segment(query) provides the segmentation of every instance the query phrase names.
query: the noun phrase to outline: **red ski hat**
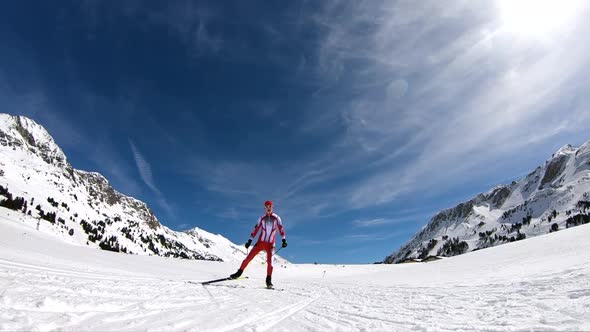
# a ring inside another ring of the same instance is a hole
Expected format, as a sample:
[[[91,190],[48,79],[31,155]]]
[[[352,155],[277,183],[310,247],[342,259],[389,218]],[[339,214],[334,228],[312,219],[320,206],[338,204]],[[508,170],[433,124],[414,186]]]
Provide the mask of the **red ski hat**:
[[[264,204],[264,206],[270,205],[271,207],[273,204],[273,202],[269,200],[267,200]]]

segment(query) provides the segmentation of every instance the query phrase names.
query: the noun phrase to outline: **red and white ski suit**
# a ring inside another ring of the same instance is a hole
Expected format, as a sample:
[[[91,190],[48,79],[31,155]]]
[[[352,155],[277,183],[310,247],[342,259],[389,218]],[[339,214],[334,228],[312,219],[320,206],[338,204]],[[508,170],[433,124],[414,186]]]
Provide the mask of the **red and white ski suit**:
[[[281,219],[277,214],[273,213],[271,214],[266,214],[259,218],[252,233],[249,237],[254,238],[260,230],[260,234],[257,242],[254,246],[251,251],[242,263],[240,269],[243,271],[250,262],[260,251],[265,250],[267,254],[267,275],[271,277],[273,269],[272,262],[272,257],[275,245],[275,240],[277,229],[284,240],[286,236]]]

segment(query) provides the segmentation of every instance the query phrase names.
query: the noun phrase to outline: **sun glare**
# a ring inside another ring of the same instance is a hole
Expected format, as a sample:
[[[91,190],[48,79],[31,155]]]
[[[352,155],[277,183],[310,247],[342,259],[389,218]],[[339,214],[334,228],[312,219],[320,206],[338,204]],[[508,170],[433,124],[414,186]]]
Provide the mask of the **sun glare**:
[[[498,0],[502,28],[506,31],[525,36],[538,38],[549,37],[568,28],[584,0]]]

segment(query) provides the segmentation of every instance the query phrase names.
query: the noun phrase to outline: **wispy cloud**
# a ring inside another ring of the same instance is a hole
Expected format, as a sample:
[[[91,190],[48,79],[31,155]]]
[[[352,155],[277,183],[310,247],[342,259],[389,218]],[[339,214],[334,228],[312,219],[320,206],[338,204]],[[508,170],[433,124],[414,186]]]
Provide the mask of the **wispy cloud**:
[[[408,220],[408,218],[404,219],[398,219],[378,218],[374,218],[376,219],[372,219],[354,220],[352,223],[353,227],[360,228],[362,228],[380,226],[400,223]],[[410,218],[413,219],[415,218]]]
[[[258,211],[261,200],[271,197],[283,203],[283,212],[305,222],[339,211],[361,208],[392,202],[406,195],[434,188],[445,189],[477,173],[490,172],[487,165],[500,159],[509,160],[525,155],[531,145],[540,145],[568,132],[581,133],[590,122],[587,110],[590,100],[580,98],[589,86],[588,70],[590,47],[579,41],[590,29],[589,23],[580,21],[568,38],[551,41],[550,45],[517,39],[502,29],[493,3],[454,1],[450,3],[401,1],[365,2],[326,1],[310,15],[297,15],[295,26],[312,27],[320,37],[311,44],[316,51],[301,56],[293,68],[296,73],[312,74],[309,85],[317,90],[302,114],[302,121],[293,128],[301,138],[329,133],[330,140],[322,143],[321,152],[309,157],[304,155],[295,162],[269,165],[255,160],[209,160],[193,152],[186,171],[199,184],[211,192],[227,197],[235,208],[220,210],[223,217],[240,218],[239,214]],[[200,21],[207,23],[215,16],[214,11],[203,11],[204,19],[199,19],[194,7],[189,6],[188,14],[173,30],[186,35],[195,34]],[[375,227],[404,221],[390,216],[355,221],[355,227]],[[276,103],[255,104],[260,116],[274,116],[277,112]],[[264,30],[276,40],[284,40],[283,32],[270,25],[263,25]]]
[[[559,102],[576,77],[581,79],[574,86],[579,94],[588,83],[578,72],[587,62],[589,47],[574,38],[557,42],[548,49],[526,42],[520,44],[499,28],[493,5],[460,1],[450,3],[365,2],[351,3],[332,1],[305,20],[323,32],[315,59],[306,59],[305,68],[315,68],[315,84],[321,88],[298,129],[303,137],[343,127],[340,138],[327,144],[319,157],[300,159],[296,164],[268,165],[254,161],[207,161],[195,157],[194,176],[210,190],[232,198],[240,208],[256,207],[260,199],[270,196],[283,200],[293,214],[318,217],[331,211],[366,207],[390,202],[404,195],[438,186],[448,186],[470,172],[487,169],[486,164],[500,158],[511,158],[529,144],[541,144],[573,128],[571,124],[590,121],[582,110],[590,102],[577,99],[576,111],[564,115]],[[357,227],[394,223],[394,218],[357,220]],[[588,26],[581,25],[574,35],[579,36]],[[346,95],[337,102],[327,96]],[[553,120],[557,115],[561,118],[557,127]],[[343,178],[355,179],[350,182],[337,182]]]
[[[403,236],[407,236],[407,233],[403,231],[391,231],[387,231],[379,232],[347,234],[336,237],[324,237],[320,239],[311,238],[307,237],[303,238],[299,236],[291,236],[290,238],[295,242],[305,246],[323,246],[340,245],[344,239],[348,243],[352,242],[356,243],[382,241],[386,241]]]
[[[345,235],[343,238],[347,240],[359,242],[364,242],[381,241],[388,240],[407,234],[404,232],[392,232],[389,231],[385,232],[376,233],[358,234],[353,234]]]
[[[161,207],[165,209],[170,216],[174,216],[174,210],[170,204],[169,204],[160,190],[156,185],[153,176],[150,164],[146,160],[142,154],[131,139],[129,142],[136,165],[141,178],[146,185],[155,193],[157,198],[157,202]]]
[[[142,179],[147,186],[158,195],[162,194],[158,188],[157,188],[154,182],[150,165],[139,151],[133,142],[130,139],[129,142],[137,168]]]
[[[344,166],[361,159],[360,170],[371,166],[371,176],[343,195],[350,194],[349,203],[356,208],[390,202],[402,195],[435,185],[449,184],[454,180],[496,159],[522,154],[524,146],[545,143],[551,138],[571,130],[566,124],[581,118],[578,112],[562,112],[573,96],[580,96],[590,85],[588,79],[580,76],[580,72],[588,72],[590,47],[581,41],[590,29],[590,25],[581,20],[569,22],[573,29],[567,38],[550,40],[550,44],[539,44],[532,40],[521,40],[502,29],[493,4],[458,1],[450,3],[422,2],[363,2],[351,3],[332,1],[325,6],[325,10],[314,15],[311,22],[327,31],[318,52],[318,77],[323,78],[330,93],[341,88],[345,80],[351,92],[348,102],[332,113],[341,116],[347,130],[342,144],[347,151],[344,157],[329,165],[332,174],[347,172]],[[326,128],[321,118],[307,126],[315,131]],[[581,8],[580,13],[586,13],[588,8]],[[324,173],[315,169],[314,174]],[[333,149],[343,150],[341,145]]]
[[[351,225],[355,228],[368,228],[384,226],[390,226],[419,221],[422,222],[426,222],[435,212],[430,210],[427,206],[420,206],[420,208],[409,209],[404,211],[398,211],[395,213],[395,217],[364,219],[358,219],[351,222]]]
[[[356,220],[352,222],[353,226],[362,228],[366,227],[381,226],[387,224],[392,223],[392,219],[379,218],[375,218],[377,219],[363,220]]]

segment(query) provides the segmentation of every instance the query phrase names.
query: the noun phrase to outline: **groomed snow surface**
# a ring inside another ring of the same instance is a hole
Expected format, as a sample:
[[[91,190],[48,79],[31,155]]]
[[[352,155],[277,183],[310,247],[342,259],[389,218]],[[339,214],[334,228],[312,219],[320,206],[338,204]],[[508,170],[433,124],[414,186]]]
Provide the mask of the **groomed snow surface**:
[[[206,286],[186,282],[224,277],[238,269],[236,264],[120,254],[70,244],[28,226],[21,220],[27,216],[0,209],[0,330],[79,331],[397,331],[487,330],[494,331],[519,330],[590,330],[590,224],[434,262],[397,265],[300,265],[276,266],[273,278],[277,290],[264,289],[265,266],[258,263],[249,266],[245,274],[250,278]]]

